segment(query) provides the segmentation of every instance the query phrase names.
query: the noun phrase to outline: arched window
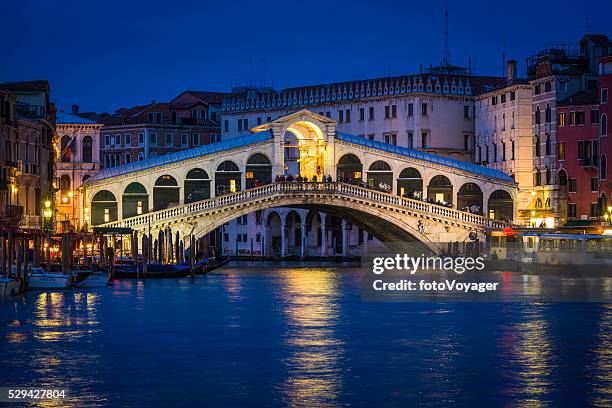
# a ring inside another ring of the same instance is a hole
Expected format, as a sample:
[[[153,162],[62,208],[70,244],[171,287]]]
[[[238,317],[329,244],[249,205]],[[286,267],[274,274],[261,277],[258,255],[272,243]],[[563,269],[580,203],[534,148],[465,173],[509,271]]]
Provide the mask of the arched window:
[[[69,176],[65,174],[61,176],[60,181],[60,189],[63,190],[69,190],[71,187],[71,181]]]
[[[127,164],[131,162],[131,155],[130,153],[126,153],[125,158],[125,164]]]
[[[540,157],[541,156],[541,152],[540,139],[539,135],[536,135],[535,138],[535,153],[536,157]]]
[[[558,179],[558,184],[564,186],[566,186],[568,181],[567,173],[564,169],[560,169],[557,175]]]
[[[601,155],[600,167],[600,179],[604,180],[607,179],[607,159],[605,154],[603,155]]]
[[[546,123],[550,123],[552,118],[552,116],[551,109],[549,104],[547,104],[545,112],[545,117]]]
[[[139,152],[138,155],[138,159],[139,161],[143,161],[145,157],[144,154],[144,152]]]
[[[607,136],[607,116],[608,115],[604,114],[601,117],[601,125],[600,123],[601,129],[601,135],[603,136]]]
[[[72,158],[71,156],[72,156],[69,146],[71,137],[66,135],[61,138],[61,162],[70,162]]]
[[[552,154],[552,150],[551,139],[550,134],[546,134],[545,152],[547,156],[551,155]]]
[[[535,122],[536,124],[540,124],[541,123],[540,114],[540,110],[539,106],[536,107],[535,118]]]
[[[86,136],[83,138],[82,147],[82,161],[85,163],[90,163],[93,161],[92,152],[92,139],[90,136]]]

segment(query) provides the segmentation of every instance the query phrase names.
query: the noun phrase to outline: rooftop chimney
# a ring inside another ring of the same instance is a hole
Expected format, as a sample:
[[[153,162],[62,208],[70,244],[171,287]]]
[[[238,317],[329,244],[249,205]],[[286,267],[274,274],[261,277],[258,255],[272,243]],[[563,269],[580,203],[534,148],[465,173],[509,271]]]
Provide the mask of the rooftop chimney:
[[[517,64],[516,60],[508,60],[507,63],[507,81],[510,82],[514,82],[517,78]]]
[[[73,104],[71,107],[72,114],[78,114],[79,112],[79,105]]]

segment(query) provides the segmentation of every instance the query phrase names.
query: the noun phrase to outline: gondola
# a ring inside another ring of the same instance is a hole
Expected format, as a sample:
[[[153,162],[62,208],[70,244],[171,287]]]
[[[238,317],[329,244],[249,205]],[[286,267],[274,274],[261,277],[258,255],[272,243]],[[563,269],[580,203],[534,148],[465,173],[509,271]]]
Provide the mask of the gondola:
[[[167,278],[186,277],[191,275],[191,266],[189,262],[184,262],[176,265],[160,264],[157,263],[147,264],[147,272],[144,274],[142,262],[137,265],[124,263],[125,264],[114,265],[113,278],[118,279],[147,278]],[[222,266],[229,262],[229,257],[216,258],[206,259],[195,264],[194,269],[194,274],[200,274],[209,272]]]

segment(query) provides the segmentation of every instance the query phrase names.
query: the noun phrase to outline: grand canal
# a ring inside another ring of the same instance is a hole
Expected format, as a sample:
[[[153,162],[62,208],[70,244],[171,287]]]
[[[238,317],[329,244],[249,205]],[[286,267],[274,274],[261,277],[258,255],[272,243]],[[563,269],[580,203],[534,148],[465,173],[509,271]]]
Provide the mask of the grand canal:
[[[29,292],[25,297],[0,300],[0,384],[68,387],[73,398],[56,406],[319,406],[549,406],[612,406],[612,305],[600,303],[533,303],[527,299],[505,303],[363,303],[360,296],[361,274],[358,268],[266,264],[232,265],[218,272],[197,278],[138,281],[114,281],[111,287],[87,291]]]

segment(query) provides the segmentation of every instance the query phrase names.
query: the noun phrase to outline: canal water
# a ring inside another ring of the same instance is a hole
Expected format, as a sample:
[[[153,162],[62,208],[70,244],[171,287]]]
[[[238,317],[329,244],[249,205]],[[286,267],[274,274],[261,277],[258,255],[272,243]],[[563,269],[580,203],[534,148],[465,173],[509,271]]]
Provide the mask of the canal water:
[[[111,287],[93,290],[31,292],[22,298],[0,301],[0,385],[21,386],[69,387],[72,400],[44,406],[293,406],[308,407],[373,406],[396,407],[416,406],[599,406],[612,406],[612,305],[600,303],[558,303],[534,304],[526,300],[508,303],[369,303],[361,301],[359,268],[265,264],[231,265],[208,276],[195,278],[139,281],[132,280],[114,281]]]

